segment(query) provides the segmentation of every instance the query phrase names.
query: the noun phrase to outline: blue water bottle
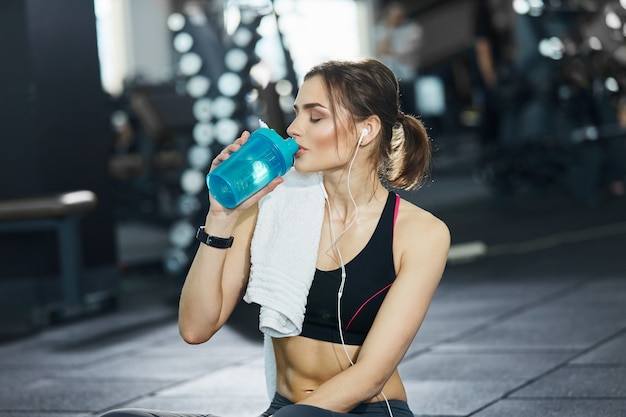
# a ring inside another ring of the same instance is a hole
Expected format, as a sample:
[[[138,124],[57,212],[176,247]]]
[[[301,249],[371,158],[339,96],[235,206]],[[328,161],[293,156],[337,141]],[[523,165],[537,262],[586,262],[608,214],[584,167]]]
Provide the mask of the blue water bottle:
[[[251,133],[246,143],[208,174],[206,178],[207,185],[211,193],[220,204],[227,208],[233,208],[267,185],[275,178],[283,175],[293,166],[294,156],[298,149],[298,145],[293,138],[284,139],[275,130],[263,127]]]

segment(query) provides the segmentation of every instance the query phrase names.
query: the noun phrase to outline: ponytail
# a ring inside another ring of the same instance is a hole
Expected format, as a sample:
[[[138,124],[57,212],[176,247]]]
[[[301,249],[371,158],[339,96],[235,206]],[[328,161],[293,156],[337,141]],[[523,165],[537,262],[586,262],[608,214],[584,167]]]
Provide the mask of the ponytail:
[[[416,117],[398,111],[397,122],[392,128],[390,153],[384,152],[387,157],[379,159],[380,163],[379,171],[382,179],[390,186],[397,189],[414,190],[419,188],[427,177],[430,169],[431,150],[430,139],[422,122]]]

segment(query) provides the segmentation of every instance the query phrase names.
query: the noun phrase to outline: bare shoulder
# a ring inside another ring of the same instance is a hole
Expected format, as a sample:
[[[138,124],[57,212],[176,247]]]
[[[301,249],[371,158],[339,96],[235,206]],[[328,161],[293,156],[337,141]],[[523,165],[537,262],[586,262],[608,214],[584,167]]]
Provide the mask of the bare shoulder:
[[[415,238],[421,237],[428,237],[436,239],[449,239],[450,232],[446,224],[440,219],[430,212],[406,200],[401,199],[398,214],[396,226],[396,232],[401,235],[406,234],[411,235]]]
[[[401,201],[394,231],[395,236],[394,241],[401,251],[408,251],[414,254],[417,252],[428,253],[437,257],[447,257],[450,244],[450,232],[448,226],[440,219],[430,212],[402,198]]]

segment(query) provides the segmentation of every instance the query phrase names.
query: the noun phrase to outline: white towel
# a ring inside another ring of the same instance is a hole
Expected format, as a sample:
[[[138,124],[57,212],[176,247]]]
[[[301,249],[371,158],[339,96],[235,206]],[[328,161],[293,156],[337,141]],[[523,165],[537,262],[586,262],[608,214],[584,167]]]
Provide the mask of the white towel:
[[[259,327],[262,332],[273,337],[284,337],[298,335],[301,331],[308,293],[314,275],[325,202],[320,174],[302,174],[292,169],[284,176],[285,181],[259,203],[259,214],[251,245],[251,272],[244,300],[249,303],[255,303],[261,306]]]
[[[284,175],[285,181],[272,192],[263,198],[259,204],[259,214],[251,245],[251,271],[244,301],[260,305],[259,328],[265,335],[265,343],[266,377],[268,385],[268,394],[272,397],[275,390],[275,367],[271,337],[286,337],[300,334],[302,327],[308,293],[314,276],[321,230],[325,207],[325,195],[321,173],[302,174],[292,169]]]

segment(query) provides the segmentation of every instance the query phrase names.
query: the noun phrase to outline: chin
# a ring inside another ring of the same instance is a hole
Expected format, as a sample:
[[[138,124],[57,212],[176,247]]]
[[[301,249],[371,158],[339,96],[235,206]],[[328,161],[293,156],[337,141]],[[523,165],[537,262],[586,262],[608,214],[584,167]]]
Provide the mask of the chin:
[[[316,172],[321,172],[333,167],[330,163],[319,157],[313,157],[313,155],[309,155],[307,154],[295,159],[294,163],[294,167],[296,171],[303,173]]]
[[[320,161],[312,160],[313,159],[306,160],[300,159],[296,159],[294,166],[295,170],[301,173],[305,173],[322,172],[331,168],[328,163],[320,163]]]
[[[296,160],[293,167],[298,172],[302,173],[311,172],[311,170],[307,168],[307,164],[301,163],[297,158]]]

